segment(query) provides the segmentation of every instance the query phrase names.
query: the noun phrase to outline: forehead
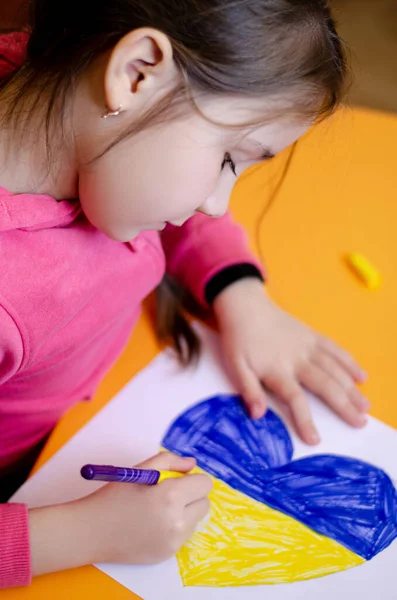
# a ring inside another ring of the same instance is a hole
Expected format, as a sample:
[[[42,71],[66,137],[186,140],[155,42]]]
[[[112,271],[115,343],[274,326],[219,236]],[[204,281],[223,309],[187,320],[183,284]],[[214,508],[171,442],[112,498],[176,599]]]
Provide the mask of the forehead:
[[[262,97],[251,98],[239,97],[206,98],[202,103],[196,102],[199,109],[197,114],[198,126],[206,129],[218,138],[233,146],[254,149],[264,152],[270,150],[270,154],[276,154],[289,145],[305,133],[311,124],[306,117],[299,117],[285,106],[284,110],[282,100],[278,106],[274,99],[270,101]]]
[[[308,123],[284,120],[276,121],[249,129],[236,137],[236,146],[243,148],[248,146],[258,150],[262,150],[264,155],[269,154],[274,155],[280,152],[285,148],[293,143],[305,133],[309,127]]]

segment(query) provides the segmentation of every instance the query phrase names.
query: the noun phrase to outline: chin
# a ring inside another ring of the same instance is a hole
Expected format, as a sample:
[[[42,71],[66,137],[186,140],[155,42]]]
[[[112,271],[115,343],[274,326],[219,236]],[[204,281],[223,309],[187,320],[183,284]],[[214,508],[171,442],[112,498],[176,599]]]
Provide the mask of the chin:
[[[115,241],[123,243],[127,243],[133,240],[141,233],[142,229],[135,229],[127,231],[116,231],[112,229],[105,228],[99,228],[107,237]]]
[[[121,242],[126,243],[133,241],[137,236],[144,231],[162,231],[166,227],[166,223],[162,224],[157,224],[143,225],[136,228],[131,228],[127,231],[116,230],[111,228],[106,227],[98,227],[106,236],[113,240]]]

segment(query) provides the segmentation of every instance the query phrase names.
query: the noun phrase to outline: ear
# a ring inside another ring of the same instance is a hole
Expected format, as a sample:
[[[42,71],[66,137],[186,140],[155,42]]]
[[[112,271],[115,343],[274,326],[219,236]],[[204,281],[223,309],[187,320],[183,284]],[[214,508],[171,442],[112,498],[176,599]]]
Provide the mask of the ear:
[[[167,36],[159,31],[151,28],[140,28],[129,33],[122,38],[113,49],[105,69],[104,84],[105,99],[107,107],[112,111],[116,111],[121,107],[122,112],[147,107],[160,90],[164,91],[173,87],[178,80],[179,72],[173,59],[173,52],[171,44]]]

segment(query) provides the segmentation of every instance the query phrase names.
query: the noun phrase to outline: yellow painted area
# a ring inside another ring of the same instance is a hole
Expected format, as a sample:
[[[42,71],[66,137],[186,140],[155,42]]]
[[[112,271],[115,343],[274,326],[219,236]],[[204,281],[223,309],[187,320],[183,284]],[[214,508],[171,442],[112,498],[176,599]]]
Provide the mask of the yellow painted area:
[[[362,564],[364,560],[336,542],[316,533],[292,518],[256,501],[241,493],[234,490],[221,481],[213,478],[214,486],[211,496],[211,510],[209,519],[205,526],[193,536],[177,555],[181,575],[184,586],[211,586],[222,587],[285,583],[316,578],[347,569]]]

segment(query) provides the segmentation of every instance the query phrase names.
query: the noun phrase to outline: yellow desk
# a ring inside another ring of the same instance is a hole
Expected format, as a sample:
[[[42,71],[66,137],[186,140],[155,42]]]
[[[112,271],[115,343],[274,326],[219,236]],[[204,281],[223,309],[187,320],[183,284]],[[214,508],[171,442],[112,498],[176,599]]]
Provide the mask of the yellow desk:
[[[395,375],[397,356],[397,116],[366,111],[346,110],[312,130],[297,146],[286,177],[274,203],[258,229],[258,221],[288,159],[289,150],[270,163],[256,169],[242,180],[232,200],[232,211],[250,234],[253,247],[264,255],[270,275],[269,291],[279,304],[304,321],[333,338],[352,352],[371,376],[363,390],[372,402],[372,415],[397,428],[397,408]],[[50,439],[39,461],[39,467],[112,398],[123,385],[155,356],[159,349],[152,332],[148,318],[144,313],[124,354],[103,382],[94,401],[74,407],[61,422]],[[87,567],[37,578],[30,588],[3,591],[1,595],[2,600],[84,600],[88,598],[103,599],[132,600],[134,595],[93,567]],[[344,253],[360,250],[381,269],[384,281],[380,290],[369,291],[355,279],[343,262]]]

